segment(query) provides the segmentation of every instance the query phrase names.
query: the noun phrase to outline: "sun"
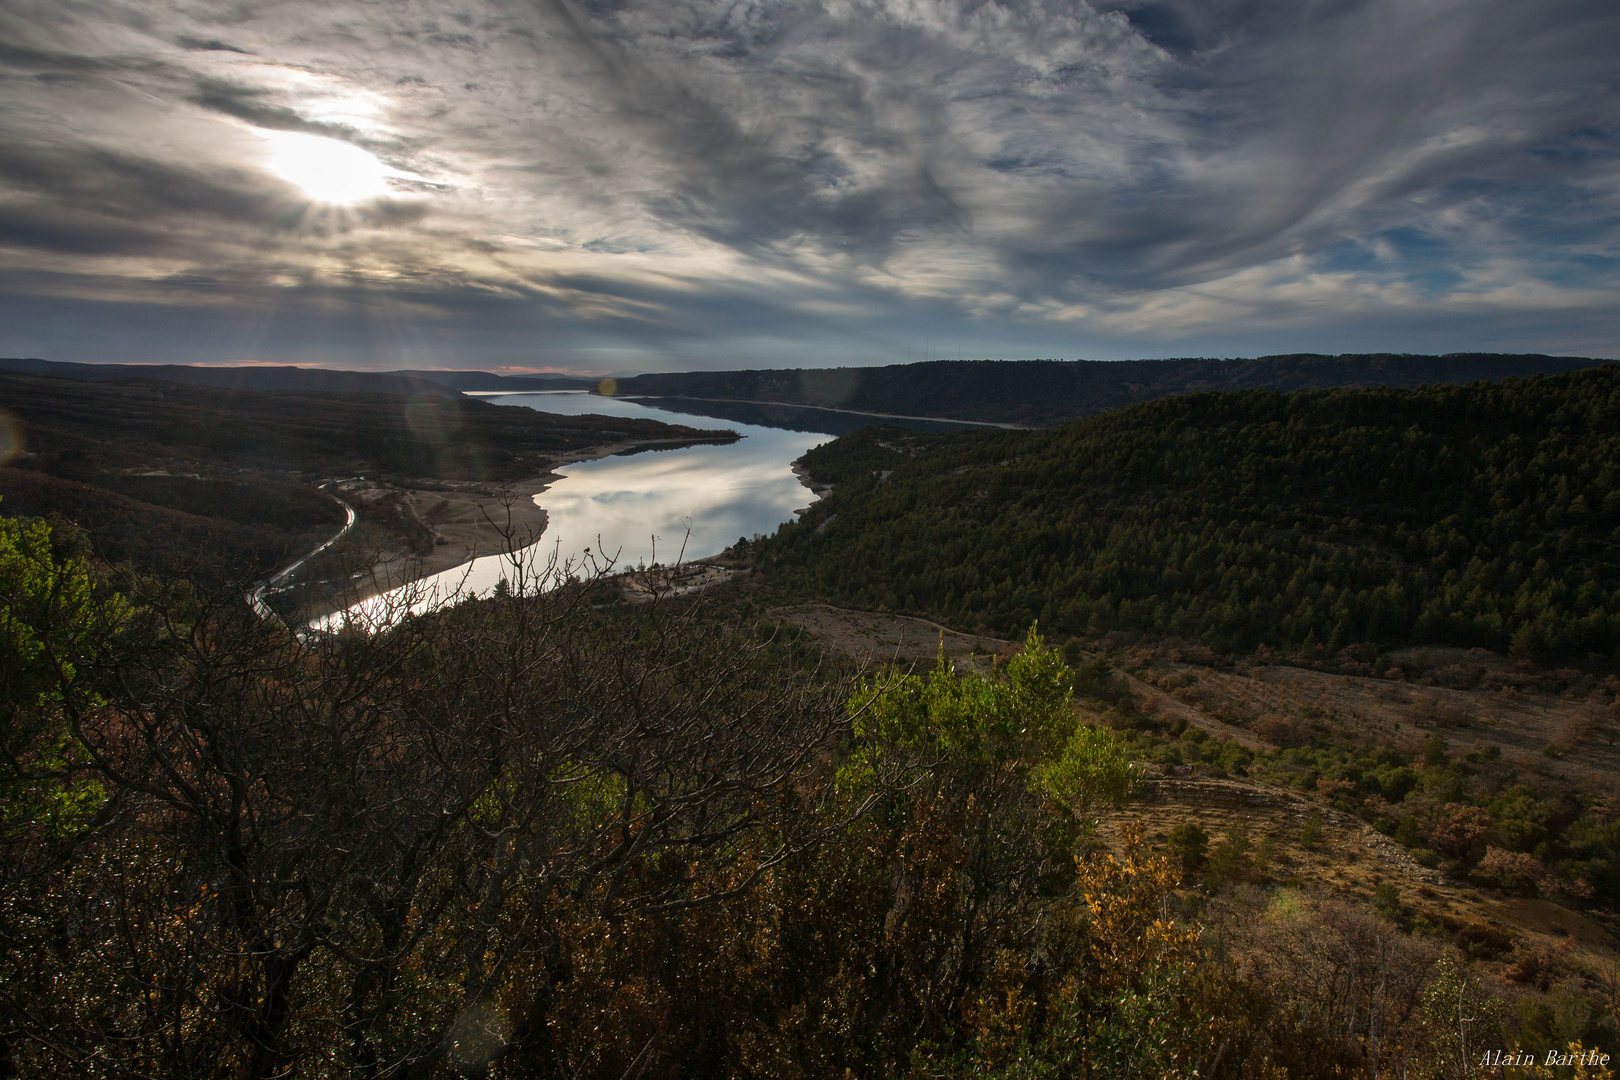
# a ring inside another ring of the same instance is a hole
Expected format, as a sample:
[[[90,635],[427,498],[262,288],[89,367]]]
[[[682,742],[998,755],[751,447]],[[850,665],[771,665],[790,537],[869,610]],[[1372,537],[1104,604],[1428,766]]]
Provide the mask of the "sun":
[[[383,196],[389,192],[388,179],[395,172],[369,152],[341,140],[299,132],[259,130],[255,132],[268,143],[268,168],[272,173],[302,190],[314,202],[347,205]]]

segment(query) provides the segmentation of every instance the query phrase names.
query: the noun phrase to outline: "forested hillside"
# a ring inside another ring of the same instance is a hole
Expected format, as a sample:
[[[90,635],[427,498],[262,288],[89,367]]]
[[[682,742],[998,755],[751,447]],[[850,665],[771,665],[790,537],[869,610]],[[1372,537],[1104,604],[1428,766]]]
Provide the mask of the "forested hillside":
[[[1051,426],[1139,402],[1192,392],[1268,388],[1282,391],[1342,387],[1412,387],[1574,371],[1598,365],[1605,361],[1575,357],[1465,353],[1441,356],[1398,354],[1298,354],[1222,360],[1207,358],[1118,361],[940,361],[864,368],[755,370],[645,374],[617,381],[618,394],[774,403],[1038,427]]]
[[[1195,394],[1150,402],[1050,431],[925,436],[873,428],[810,451],[804,465],[837,490],[762,547],[789,589],[863,606],[927,613],[962,626],[1015,631],[1037,620],[1050,632],[1075,636],[1120,630],[1200,640],[1217,647],[1438,643],[1485,647],[1524,656],[1616,656],[1620,631],[1620,366],[1561,375],[1427,388]]]

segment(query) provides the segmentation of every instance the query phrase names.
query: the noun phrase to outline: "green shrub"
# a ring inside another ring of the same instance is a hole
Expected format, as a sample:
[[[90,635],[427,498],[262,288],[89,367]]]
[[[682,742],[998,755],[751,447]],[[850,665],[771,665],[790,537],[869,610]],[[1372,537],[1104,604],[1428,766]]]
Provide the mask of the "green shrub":
[[[1301,846],[1308,850],[1314,850],[1321,846],[1324,838],[1324,819],[1320,810],[1312,809],[1307,816],[1301,828],[1300,837]]]
[[[1209,838],[1205,830],[1195,822],[1185,822],[1170,829],[1167,840],[1167,849],[1172,859],[1181,869],[1185,879],[1197,874],[1202,870],[1207,859]]]

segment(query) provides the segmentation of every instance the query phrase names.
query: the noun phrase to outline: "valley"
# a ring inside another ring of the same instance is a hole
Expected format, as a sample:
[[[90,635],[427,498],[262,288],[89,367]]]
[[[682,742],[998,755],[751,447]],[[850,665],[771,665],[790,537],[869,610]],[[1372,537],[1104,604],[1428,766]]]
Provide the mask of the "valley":
[[[4,0],[0,21],[0,1080],[1616,1080],[1620,1073],[1620,8],[1614,0],[864,0],[860,2]]]
[[[1620,819],[1614,779],[1620,775],[1620,718],[1612,675],[1606,684],[1572,671],[1548,671],[1479,650],[1413,649],[1390,654],[1388,677],[1344,674],[1354,661],[1291,663],[1272,655],[1223,664],[1205,648],[1181,643],[1141,643],[1108,649],[1110,665],[1129,693],[1129,706],[1081,697],[1076,710],[1090,723],[1161,734],[1135,743],[1144,778],[1140,799],[1100,817],[1099,834],[1117,849],[1130,826],[1163,846],[1176,828],[1195,823],[1213,848],[1240,834],[1249,862],[1237,881],[1317,901],[1372,906],[1382,885],[1409,924],[1421,919],[1435,936],[1451,936],[1506,978],[1527,955],[1548,955],[1620,975],[1620,919],[1610,906],[1587,911],[1547,880],[1503,891],[1427,865],[1360,811],[1361,801],[1307,770],[1289,770],[1291,747],[1402,747],[1414,758],[1435,738],[1473,762],[1490,746],[1497,773],[1543,793],[1568,793],[1593,807],[1599,821]],[[813,642],[868,667],[893,662],[927,671],[941,651],[955,665],[984,671],[1018,653],[1019,644],[988,635],[965,635],[919,618],[818,605],[778,607],[770,615],[807,634]],[[1247,750],[1249,761],[1233,767],[1180,749],[1226,745]]]
[[[717,1075],[861,1075],[972,1080],[1083,1057],[1111,1076],[1148,1054],[1160,1075],[1466,1078],[1457,1040],[1568,1050],[1612,1045],[1620,993],[1620,754],[1615,367],[1465,386],[1180,394],[1046,430],[794,430],[810,410],[724,431],[672,424],[648,405],[552,391],[498,397],[321,394],[8,376],[25,441],[0,475],[7,703],[24,725],[0,784],[25,815],[0,819],[9,860],[0,1013],[37,1040],[17,1060],[43,1061],[105,1043],[103,1016],[119,1013],[136,1046],[218,1044],[307,1071],[328,1046],[346,1063],[423,1061],[454,1073],[467,1012],[433,987],[487,979],[478,1022],[504,1032],[491,1074],[534,1076],[561,1045],[593,1076],[714,1059]],[[454,596],[356,628],[311,635],[253,615],[230,585],[333,538],[347,505],[355,524],[267,599],[291,624],[406,581],[456,580]],[[482,551],[572,546],[584,535],[641,556],[525,589]],[[150,971],[181,1018],[155,1028],[129,1010]],[[230,987],[239,1009],[210,1013],[202,986]],[[675,531],[701,559],[659,558]],[[266,993],[297,987],[283,1012]]]

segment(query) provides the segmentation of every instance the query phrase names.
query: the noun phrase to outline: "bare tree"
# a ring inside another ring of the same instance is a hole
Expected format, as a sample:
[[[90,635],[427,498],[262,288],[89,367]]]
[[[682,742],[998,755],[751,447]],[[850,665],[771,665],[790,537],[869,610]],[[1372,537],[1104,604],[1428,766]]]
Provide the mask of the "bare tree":
[[[1266,904],[1257,889],[1245,886],[1211,912],[1211,942],[1222,961],[1251,986],[1264,987],[1269,994],[1267,1036],[1273,1040],[1294,1038],[1353,1067],[1364,1076],[1399,1075],[1418,1040],[1414,1037],[1425,990],[1442,950],[1432,941],[1412,937],[1365,908],[1334,899],[1289,894],[1284,904]]]
[[[422,616],[387,610],[375,634],[353,628],[303,639],[233,603],[200,604],[184,590],[135,587],[136,620],[121,636],[57,661],[60,678],[80,688],[65,710],[87,757],[81,770],[106,788],[105,827],[79,845],[76,861],[37,885],[15,937],[43,948],[33,969],[4,983],[20,1058],[65,1074],[279,1077],[319,1052],[356,1076],[421,1076],[448,1064],[471,1069],[512,1046],[544,1039],[550,982],[563,976],[555,920],[584,902],[601,915],[681,910],[740,892],[772,866],[827,835],[829,786],[822,775],[844,718],[845,689],[833,679],[783,666],[769,643],[715,627],[694,604],[604,605],[601,569],[515,560],[508,591]]]

